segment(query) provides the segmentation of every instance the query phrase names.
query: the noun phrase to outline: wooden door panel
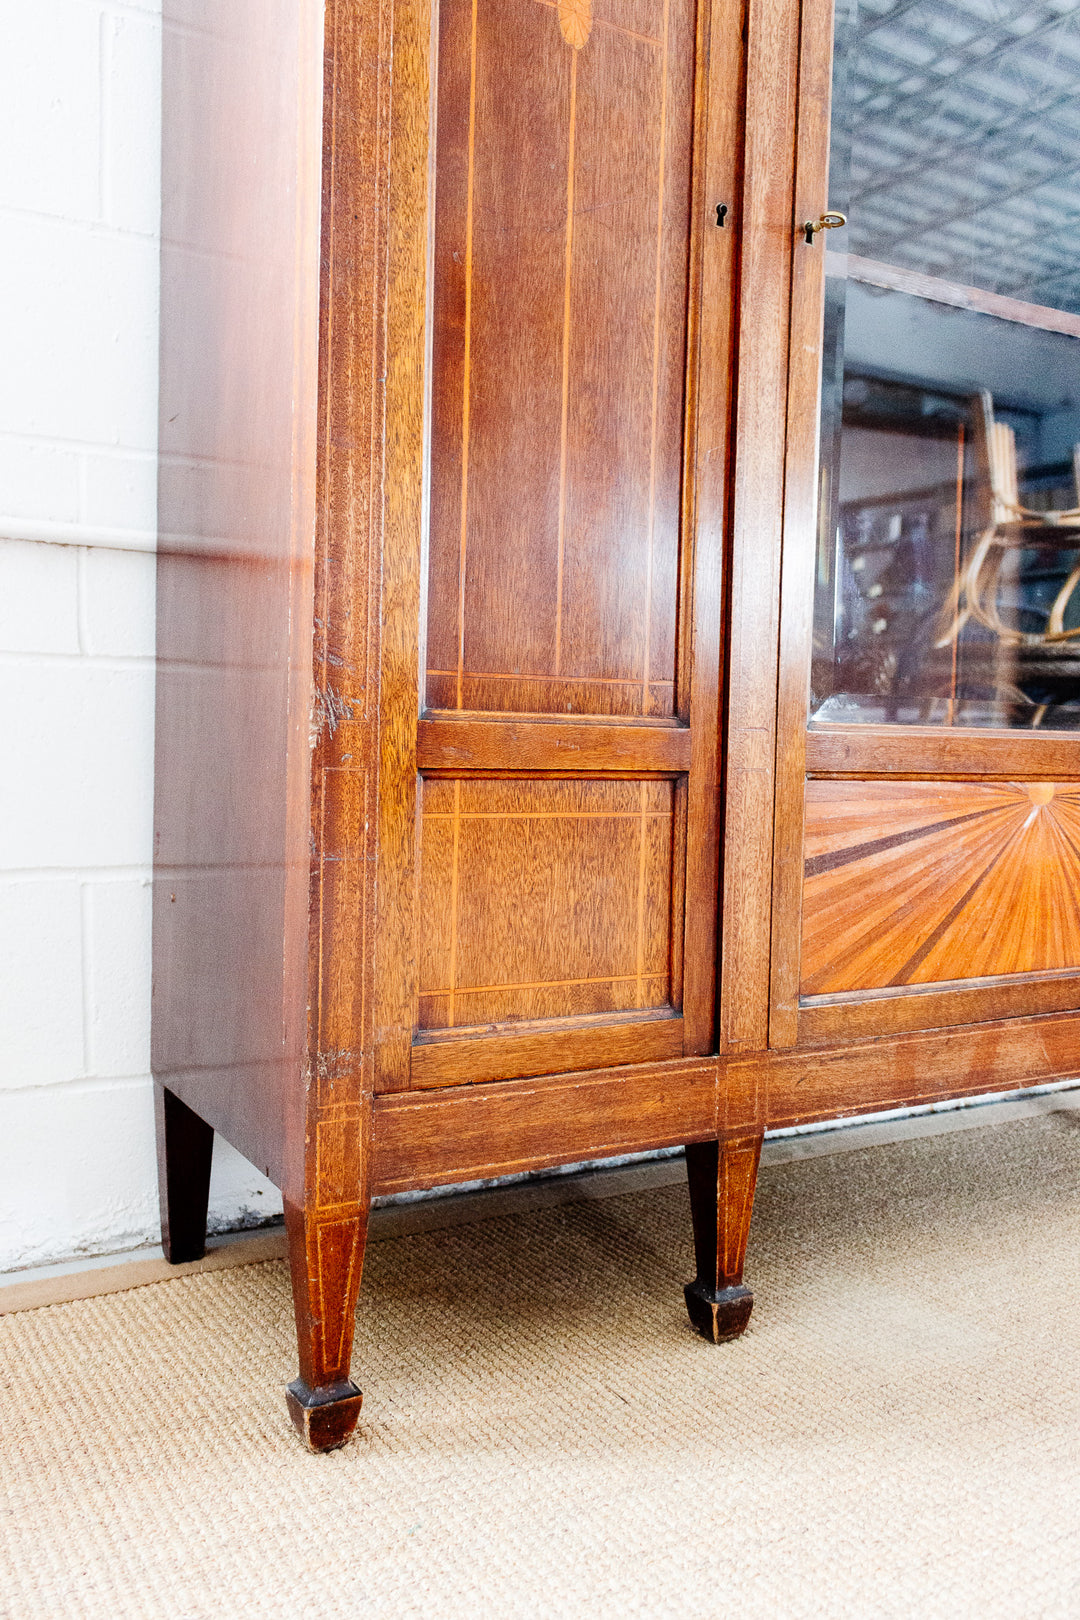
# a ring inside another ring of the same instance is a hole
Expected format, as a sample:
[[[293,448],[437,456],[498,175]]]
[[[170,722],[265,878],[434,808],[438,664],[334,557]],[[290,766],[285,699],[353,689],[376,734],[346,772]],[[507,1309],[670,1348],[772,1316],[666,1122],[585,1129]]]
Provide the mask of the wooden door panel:
[[[430,780],[424,783],[421,852],[420,1032],[671,1007],[672,874],[674,787],[670,781],[530,780],[498,779]]]
[[[1011,779],[1061,780],[1080,775],[1080,748],[1074,735],[993,730],[906,727],[882,728],[832,725],[807,731],[805,767],[811,775],[848,775],[864,778],[885,775],[934,778],[988,776]]]
[[[1075,970],[1080,967],[1080,786],[1074,782],[894,781],[812,781],[807,784],[801,992],[804,998],[873,990],[897,992],[948,983],[959,994],[967,981],[994,979],[997,998],[1006,978],[1063,974],[1070,980],[1063,1005],[1075,1003]],[[883,1007],[877,1016],[895,1029],[896,1012]],[[1042,988],[1036,999],[1057,995]]]
[[[402,765],[394,823],[410,846],[409,872],[382,871],[377,1090],[422,1088],[664,1060],[714,1049],[724,489],[730,428],[730,339],[737,228],[716,229],[716,206],[703,204],[706,182],[735,209],[738,129],[731,113],[742,45],[737,29],[706,65],[711,0],[443,0],[438,23],[429,281],[431,346],[426,407],[428,489],[421,605],[412,642],[386,634],[399,621],[384,612],[384,690],[383,755]]]
[[[623,770],[635,775],[647,772],[686,772],[691,766],[691,739],[689,729],[681,726],[575,723],[546,719],[523,719],[472,715],[461,718],[428,716],[419,722],[417,746],[418,768],[423,772],[450,771],[500,771],[512,774],[548,771],[560,774]]]
[[[412,1048],[410,1086],[415,1089],[499,1081],[664,1061],[685,1056],[685,1020],[677,1013],[662,1010],[658,1012],[629,1012],[592,1018],[511,1025],[494,1034],[452,1031],[430,1031],[419,1034]]]
[[[449,0],[441,12],[435,224],[431,530],[428,605],[427,706],[442,709],[669,716],[673,714],[685,395],[695,8],[688,0],[611,0],[596,11],[580,0],[570,22],[544,0]]]
[[[1075,1008],[1080,1002],[1080,750],[1069,712],[1067,633],[1043,671],[1032,651],[1051,630],[1049,607],[1070,567],[1060,546],[995,563],[991,614],[982,610],[976,547],[1000,547],[1007,535],[994,492],[993,433],[1010,433],[1015,478],[1043,478],[1035,506],[1072,508],[1071,466],[1060,491],[1001,421],[1015,376],[1029,370],[1036,390],[1051,373],[1028,329],[1033,312],[989,292],[1001,266],[993,245],[961,250],[952,280],[975,283],[951,306],[949,338],[936,344],[946,254],[936,230],[897,231],[882,180],[895,107],[889,95],[856,94],[856,84],[883,86],[880,37],[832,0],[810,0],[802,7],[787,434],[780,682],[781,731],[774,869],[770,1038],[772,1045],[808,1045]],[[833,254],[798,230],[827,209],[848,214]],[[949,156],[941,121],[926,129],[927,159]],[[961,99],[969,91],[962,63],[946,88]],[[933,205],[926,193],[911,199],[914,218]],[[1005,352],[1013,356],[1004,381],[994,369]],[[840,38],[833,83],[833,10]],[[1045,331],[1065,332],[1056,311]],[[1009,172],[999,166],[986,197]]]

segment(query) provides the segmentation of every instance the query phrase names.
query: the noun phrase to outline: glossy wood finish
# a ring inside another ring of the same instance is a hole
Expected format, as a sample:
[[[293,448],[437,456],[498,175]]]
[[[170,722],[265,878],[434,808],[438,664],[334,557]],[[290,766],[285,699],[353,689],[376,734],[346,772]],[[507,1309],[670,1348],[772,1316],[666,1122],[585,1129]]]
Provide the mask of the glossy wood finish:
[[[432,492],[427,648],[429,705],[436,708],[654,715],[674,713],[693,109],[694,7],[692,0],[599,0],[580,14],[589,21],[571,41],[554,6],[531,0],[444,0],[439,12],[438,135],[435,176]]]
[[[690,1322],[703,1337],[716,1344],[737,1337],[746,1329],[754,1298],[742,1280],[762,1139],[760,1131],[752,1135],[686,1145],[686,1161],[694,1234],[696,1277],[684,1290]]]
[[[773,853],[771,1043],[776,1048],[830,1043],[1075,1007],[1072,855],[1058,832],[1043,834],[1059,812],[1038,810],[1027,792],[1067,794],[1080,766],[1078,743],[1069,736],[942,727],[806,725],[818,492],[817,441],[820,383],[820,322],[826,255],[811,248],[795,254],[792,281],[792,339],[787,381],[787,460],[779,698],[780,749]],[[814,217],[830,205],[827,190],[831,20],[829,0],[807,0],[801,11],[801,59],[796,146],[796,219]],[[950,819],[953,797],[972,813],[1002,803],[1003,792],[1016,813],[1003,849],[989,849],[979,817],[946,831],[935,823]],[[874,267],[853,261],[854,277],[886,284]],[[832,841],[826,830],[834,813],[847,828]],[[917,824],[904,821],[904,807],[915,809]]]
[[[208,1203],[214,1139],[213,1128],[161,1085],[154,1087],[162,1245],[166,1260],[175,1265],[202,1258],[205,1251]]]
[[[378,603],[371,588],[381,514],[378,484],[382,328],[377,316],[385,117],[376,94],[356,94],[379,64],[379,9],[278,0],[273,5],[166,3],[159,612],[156,826],[154,1068],[160,1082],[273,1176],[286,1195],[302,1379],[292,1403],[313,1446],[340,1444],[355,1425],[359,1394],[345,1387],[366,1220],[370,1093],[370,921],[373,885],[372,662]],[[337,590],[350,595],[355,610],[330,617],[324,605]],[[333,382],[367,375],[368,390]],[[319,246],[320,165],[325,193]]]
[[[414,1089],[453,1085],[470,1085],[537,1074],[559,1074],[580,1069],[605,1069],[631,1062],[652,1063],[682,1056],[685,1046],[685,1021],[679,1014],[661,1009],[652,1011],[577,1017],[572,1023],[556,1020],[513,1025],[494,1035],[449,1030],[420,1032],[412,1050],[412,1079]]]
[[[303,1138],[303,1105],[295,1084],[304,1062],[306,1031],[292,1010],[304,998],[307,967],[308,762],[306,755],[312,680],[310,653],[297,657],[289,627],[311,625],[313,574],[311,534],[315,495],[318,314],[318,193],[321,9],[308,0],[168,1],[163,10],[163,175],[154,917],[153,1066],[157,1079],[280,1184],[287,1178],[285,1122]]]
[[[1080,1007],[1080,973],[1060,970],[1048,973],[1029,973],[925,986],[904,986],[876,991],[842,992],[802,998],[798,1013],[798,1045],[827,1045],[846,1039],[960,1025],[1069,1010]]]
[[[825,258],[797,234],[792,258],[790,355],[786,383],[791,404],[786,438],[777,727],[781,744],[778,752],[771,897],[775,923],[771,938],[769,1045],[788,1046],[797,1039],[803,887],[802,831],[807,709],[807,655],[812,640],[815,550],[813,542],[819,498],[818,454]],[[801,16],[799,109],[795,158],[794,221],[818,218],[829,206],[827,191],[831,84],[832,7],[821,3],[804,5]]]
[[[427,780],[423,792],[420,893],[421,927],[419,1026],[425,1031],[671,1006],[671,876],[675,795],[668,781]]]
[[[382,417],[395,378],[386,356],[396,336],[396,353],[408,364],[409,344],[385,322],[380,305],[387,283],[385,260],[392,242],[392,213],[386,206],[392,109],[382,94],[390,6],[355,7],[346,0],[334,0],[325,10],[322,163],[322,223],[315,593],[310,633],[315,695],[307,741],[310,752],[309,872],[304,1137],[292,1147],[296,1162],[285,1203],[300,1357],[300,1380],[290,1388],[290,1411],[303,1437],[316,1450],[343,1443],[357,1422],[360,1395],[348,1378],[370,1198],[373,1001],[378,728],[376,698],[381,647],[377,589],[392,510],[388,460],[381,445]],[[402,80],[408,82],[408,33],[398,41]]]
[[[413,756],[424,782],[417,874],[403,878],[404,849],[391,879],[413,903],[395,960],[400,1034],[379,1051],[379,1091],[487,1080],[560,1066],[608,1065],[622,1055],[651,1060],[712,1045],[716,916],[717,768],[720,578],[710,547],[700,546],[687,467],[698,429],[702,381],[722,408],[707,420],[710,449],[727,449],[726,352],[696,351],[701,221],[690,216],[708,160],[701,94],[708,10],[684,0],[605,0],[566,28],[556,7],[525,1],[459,0],[440,9],[434,86],[437,132],[432,169],[430,509],[426,579],[425,701]],[[731,326],[731,286],[713,289],[708,315]],[[652,1008],[663,1017],[654,1029],[629,1028],[623,1015]],[[465,1029],[456,1050],[431,1038]],[[475,772],[500,772],[503,785],[474,780]],[[726,128],[731,172],[736,130]],[[411,998],[410,1054],[403,1043]]]
[[[747,38],[739,331],[736,373],[737,446],[731,489],[730,637],[726,705],[726,805],[722,888],[724,924],[719,1019],[720,1050],[766,1047],[768,1039],[771,887],[777,733],[777,673],[785,433],[784,392],[788,361],[791,296],[794,125],[798,79],[799,15],[789,0],[755,0],[739,23]]]
[[[1006,1019],[942,1030],[932,1030],[870,1040],[844,1038],[813,1050],[775,1052],[765,1058],[769,1127],[784,1128],[820,1120],[1075,1079],[1080,1051],[1080,1015],[1073,1011],[1053,1015]]]
[[[718,1126],[717,1059],[694,1058],[659,1064],[636,1064],[623,1068],[381,1097],[376,1102],[376,1156],[372,1186],[375,1194],[484,1178],[493,1173],[512,1173],[716,1137]]]
[[[811,728],[806,737],[806,770],[812,775],[848,775],[862,778],[895,776],[928,779],[990,777],[1044,781],[1080,780],[1080,739],[1068,734],[950,728],[834,726]]]
[[[377,922],[369,945],[373,958],[372,1004],[377,1007],[379,1040],[372,1043],[373,1077],[377,1090],[408,1087],[416,1018],[418,941],[416,724],[421,705],[420,630],[423,608],[425,530],[428,506],[426,463],[429,433],[431,187],[433,182],[434,8],[424,0],[416,5],[387,0],[376,53],[378,80],[356,81],[349,94],[361,99],[366,108],[391,96],[389,142],[379,150],[385,164],[386,346],[381,356],[386,380],[385,398],[375,396],[386,415],[372,423],[368,445],[373,460],[382,457],[382,570],[361,599],[376,614],[381,645],[369,700],[379,705],[376,859]],[[347,366],[334,378],[346,404],[353,382]],[[348,595],[334,592],[335,611],[343,617],[353,609]],[[352,101],[346,100],[343,116],[350,116]]]
[[[277,1179],[284,1191],[301,1369],[288,1404],[306,1444],[323,1450],[349,1437],[361,1406],[349,1362],[370,1196],[686,1143],[698,1273],[687,1294],[693,1321],[713,1339],[744,1327],[751,1300],[740,1279],[763,1129],[1058,1079],[1080,1071],[1073,926],[1046,927],[1071,904],[1078,743],[1054,736],[805,730],[822,262],[795,227],[823,207],[830,21],[827,0],[445,0],[165,0],[166,110],[154,1061],[160,1099],[165,1218],[180,1253],[201,1240],[211,1126]],[[931,937],[975,879],[1000,912],[1022,894],[1039,920],[1021,947],[1000,929]],[[895,928],[864,940],[848,880],[859,875],[858,906],[876,883]],[[810,877],[802,963],[803,853],[824,863]],[[901,916],[899,874],[924,914]]]
[[[375,1103],[375,1156],[371,1189],[377,1194],[464,1181],[683,1142],[749,1141],[764,1130],[1073,1078],[1080,1049],[1080,1012],[1068,1012],[873,1039],[838,1039],[812,1050],[780,1050],[646,1065],[381,1097]]]
[[[491,1080],[527,1072],[636,1073],[634,1124],[618,1110],[597,1143],[650,1136],[671,1095],[670,1060],[713,1045],[721,588],[718,492],[694,488],[694,456],[727,464],[732,285],[717,273],[739,239],[733,220],[703,275],[703,191],[712,174],[737,210],[737,118],[706,115],[709,8],[675,0],[595,9],[443,7],[440,29],[423,3],[279,0],[267,8],[167,0],[158,767],[155,1070],[176,1104],[163,1110],[167,1206],[197,1228],[209,1127],[220,1128],[284,1188],[300,1360],[289,1408],[306,1443],[321,1450],[348,1438],[360,1407],[348,1366],[370,1195],[376,1093],[466,1097],[481,1129]],[[468,433],[445,427],[446,378],[460,360],[453,236],[455,141],[471,143]],[[548,238],[541,168],[527,192],[503,145],[517,125],[563,143],[554,282],[537,277]],[[449,709],[422,715],[421,648],[449,604],[462,654]],[[443,475],[457,455],[466,558],[448,602],[436,587]],[[554,362],[559,419],[554,458],[518,386],[539,386]],[[452,82],[456,52],[479,44],[465,108]],[[555,635],[555,666],[521,660],[519,642]],[[534,543],[551,478],[558,486],[555,529]],[[742,51],[726,20],[712,62],[728,66]],[[524,578],[507,536],[530,513]],[[507,259],[498,209],[515,211],[522,232]],[[520,53],[522,29],[543,29],[543,59]],[[706,1133],[716,1131],[715,1067],[708,1066]],[[554,564],[554,619],[535,607]],[[547,458],[532,477],[520,453],[535,443]],[[693,1108],[672,1115],[680,1136],[698,1130]],[[549,1162],[566,1153],[549,1116]],[[517,311],[506,349],[500,300]],[[206,388],[208,355],[220,366],[220,388]],[[542,315],[554,287],[555,330]]]
[[[802,972],[803,995],[1080,968],[1080,787],[1049,783],[812,781],[807,786]]]
[[[555,774],[623,771],[639,777],[646,772],[686,773],[692,762],[691,734],[687,728],[673,725],[571,724],[546,720],[526,721],[473,716],[466,721],[427,716],[418,725],[417,764],[422,772],[502,771],[507,773],[548,772]]]

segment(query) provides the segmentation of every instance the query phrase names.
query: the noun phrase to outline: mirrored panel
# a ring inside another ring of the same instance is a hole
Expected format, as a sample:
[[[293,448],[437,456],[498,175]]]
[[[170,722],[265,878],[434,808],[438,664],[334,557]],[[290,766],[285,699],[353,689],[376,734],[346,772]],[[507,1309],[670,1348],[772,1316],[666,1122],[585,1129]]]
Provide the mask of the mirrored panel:
[[[836,15],[829,207],[847,216],[847,226],[818,231],[799,251],[826,254],[826,304],[822,388],[818,538],[811,721],[1080,729],[1080,7],[1075,3],[1003,4],[988,0],[840,0]]]

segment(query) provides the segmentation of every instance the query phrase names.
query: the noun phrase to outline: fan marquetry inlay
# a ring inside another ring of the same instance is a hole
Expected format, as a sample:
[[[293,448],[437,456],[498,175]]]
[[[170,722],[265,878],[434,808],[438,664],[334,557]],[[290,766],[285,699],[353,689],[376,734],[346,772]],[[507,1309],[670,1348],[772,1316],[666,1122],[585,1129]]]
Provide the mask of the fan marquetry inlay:
[[[557,12],[560,28],[564,38],[573,48],[580,50],[588,40],[592,25],[592,0],[558,0]]]
[[[813,994],[919,984],[1080,967],[1080,784],[1024,783],[814,781],[807,784],[806,859],[803,927],[802,994]]]

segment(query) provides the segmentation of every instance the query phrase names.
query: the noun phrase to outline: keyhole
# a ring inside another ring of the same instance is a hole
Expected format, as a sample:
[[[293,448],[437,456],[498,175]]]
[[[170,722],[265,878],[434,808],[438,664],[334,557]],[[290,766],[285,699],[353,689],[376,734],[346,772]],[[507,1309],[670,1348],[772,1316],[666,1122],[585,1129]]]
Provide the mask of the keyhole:
[[[722,228],[725,226],[725,221],[729,206],[723,203],[716,205],[716,226]]]

